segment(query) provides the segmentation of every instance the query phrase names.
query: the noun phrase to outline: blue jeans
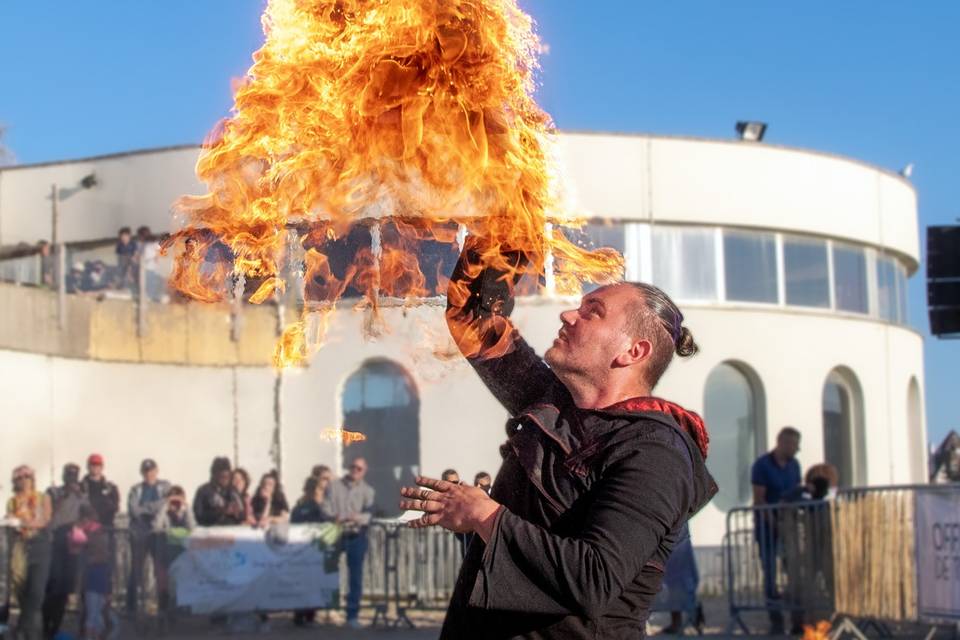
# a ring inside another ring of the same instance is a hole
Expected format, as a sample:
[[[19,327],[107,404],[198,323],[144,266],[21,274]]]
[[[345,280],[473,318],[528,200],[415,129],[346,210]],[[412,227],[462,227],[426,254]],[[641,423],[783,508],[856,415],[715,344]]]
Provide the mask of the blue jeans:
[[[354,534],[345,534],[343,538],[343,544],[346,555],[348,572],[348,591],[346,603],[346,612],[348,620],[357,619],[362,595],[363,577],[363,565],[368,546],[367,531]]]

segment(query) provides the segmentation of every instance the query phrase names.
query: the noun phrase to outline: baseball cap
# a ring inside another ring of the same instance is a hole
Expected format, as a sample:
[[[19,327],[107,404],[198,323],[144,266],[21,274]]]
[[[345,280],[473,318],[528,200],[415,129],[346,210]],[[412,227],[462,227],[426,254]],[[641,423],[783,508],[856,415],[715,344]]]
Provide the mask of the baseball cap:
[[[140,468],[140,472],[143,473],[158,468],[156,463],[153,459],[147,458],[141,462]]]
[[[97,453],[94,453],[89,456],[87,460],[87,465],[103,465],[104,461],[103,456]]]

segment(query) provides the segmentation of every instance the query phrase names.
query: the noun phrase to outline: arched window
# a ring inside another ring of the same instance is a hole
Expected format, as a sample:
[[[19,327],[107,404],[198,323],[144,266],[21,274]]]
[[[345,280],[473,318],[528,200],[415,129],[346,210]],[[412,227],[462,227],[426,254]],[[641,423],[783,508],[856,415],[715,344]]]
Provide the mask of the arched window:
[[[754,460],[766,449],[765,435],[766,431],[764,391],[759,378],[752,369],[741,363],[725,362],[718,365],[710,372],[705,385],[704,413],[705,420],[710,430],[710,454],[707,460],[707,466],[719,485],[719,492],[712,502],[719,508],[725,510],[748,504],[751,496],[750,469]]]
[[[844,367],[838,367],[829,373],[825,382],[822,395],[822,411],[825,461],[838,468],[840,487],[846,487],[861,485],[866,483],[865,435],[864,430],[863,401],[859,383],[853,372]]]
[[[916,483],[925,483],[929,481],[927,467],[926,450],[923,425],[922,403],[918,381],[915,377],[909,381],[907,396],[907,420],[911,473],[911,480]]]
[[[346,380],[342,394],[343,429],[364,433],[366,440],[348,445],[343,452],[343,460],[347,463],[359,457],[366,458],[368,469],[366,480],[375,490],[375,511],[379,516],[396,514],[400,486],[411,485],[419,467],[419,399],[412,379],[399,364],[385,359],[374,359],[367,361]]]

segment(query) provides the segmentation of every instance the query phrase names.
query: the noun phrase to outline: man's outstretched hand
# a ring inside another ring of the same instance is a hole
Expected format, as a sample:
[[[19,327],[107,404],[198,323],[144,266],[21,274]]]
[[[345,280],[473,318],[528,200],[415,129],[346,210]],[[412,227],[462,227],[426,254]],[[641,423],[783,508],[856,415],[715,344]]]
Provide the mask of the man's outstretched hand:
[[[407,510],[424,511],[424,516],[409,523],[412,528],[421,528],[437,525],[457,533],[477,533],[485,542],[489,541],[500,505],[486,494],[482,489],[430,478],[418,476],[415,480],[419,487],[402,487],[401,492],[400,508]]]

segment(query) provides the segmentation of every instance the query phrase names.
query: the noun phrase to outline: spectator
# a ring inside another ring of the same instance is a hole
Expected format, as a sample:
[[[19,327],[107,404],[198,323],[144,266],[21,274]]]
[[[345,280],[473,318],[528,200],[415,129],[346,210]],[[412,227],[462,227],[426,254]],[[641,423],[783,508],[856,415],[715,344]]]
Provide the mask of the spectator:
[[[94,261],[87,261],[81,287],[84,292],[97,292],[109,288],[110,280],[105,263],[99,260]]]
[[[116,288],[120,289],[127,288],[133,288],[136,282],[135,270],[137,253],[137,245],[132,237],[130,227],[123,227],[118,232],[118,238],[115,250],[117,257],[117,265],[118,273],[117,277]]]
[[[169,577],[169,569],[174,560],[183,552],[186,538],[196,525],[192,512],[187,502],[185,492],[182,487],[174,485],[165,495],[164,505],[154,522],[154,529],[159,538],[157,547],[161,550],[160,569],[157,574],[159,608],[163,611],[169,611],[171,603]]]
[[[195,495],[193,507],[197,524],[204,527],[238,525],[244,523],[245,511],[243,500],[231,483],[232,477],[230,460],[225,457],[217,457],[212,461],[209,482],[199,487]]]
[[[252,513],[257,527],[266,528],[272,523],[285,521],[289,514],[289,506],[280,483],[276,470],[272,470],[262,476],[255,495],[251,500]]]
[[[100,640],[106,637],[109,606],[108,596],[111,592],[111,583],[110,568],[112,555],[109,530],[100,522],[100,514],[89,504],[83,504],[80,509],[80,518],[73,528],[70,537],[73,552],[83,556],[83,574],[82,579],[83,605],[82,626],[85,638],[89,640]]]
[[[98,521],[104,526],[111,530],[109,534],[112,540],[112,531],[116,515],[119,510],[120,501],[118,487],[113,483],[108,481],[103,474],[104,460],[101,455],[96,453],[89,456],[87,462],[88,473],[84,478],[82,482],[83,491],[86,495],[89,502],[97,512]]]
[[[37,244],[38,252],[40,259],[41,285],[52,288],[56,288],[55,275],[55,259],[51,244],[45,240],[40,240]]]
[[[323,465],[319,465],[313,469],[316,475],[309,476],[304,483],[302,496],[298,501],[291,514],[290,521],[295,524],[306,523],[319,523],[331,521],[322,508],[325,497],[325,493],[332,478],[332,471]],[[315,622],[316,611],[308,609],[294,611],[294,624],[301,627]]]
[[[76,587],[77,573],[77,556],[69,552],[69,535],[73,526],[80,518],[81,507],[90,505],[80,483],[80,467],[70,462],[63,466],[62,477],[63,484],[58,487],[51,487],[47,493],[52,503],[52,516],[48,527],[52,534],[51,562],[43,609],[43,626],[44,636],[48,638],[54,637],[61,627],[68,599]]]
[[[244,468],[237,467],[233,472],[231,478],[232,485],[240,496],[242,500],[244,507],[243,523],[253,526],[256,522],[253,516],[253,512],[249,490],[251,482],[249,474]]]
[[[352,628],[357,629],[361,628],[358,618],[360,601],[362,594],[363,566],[368,544],[367,531],[371,518],[375,494],[373,488],[364,481],[368,467],[365,459],[359,456],[350,463],[348,473],[342,478],[331,483],[323,507],[326,514],[341,524],[343,528],[342,541],[347,560],[348,575],[347,616],[347,624]]]
[[[51,560],[51,545],[49,532],[46,528],[51,518],[52,506],[50,497],[37,491],[34,471],[25,464],[14,469],[12,476],[14,494],[6,504],[6,516],[18,520],[18,527],[13,533],[12,541],[13,545],[10,557],[10,586],[19,606],[20,614],[17,624],[17,637],[26,640],[40,640],[42,636],[41,613]]]
[[[323,510],[323,506],[327,489],[332,478],[332,474],[328,467],[327,472],[321,472],[318,477],[312,475],[306,479],[303,488],[303,494],[292,510],[290,518],[291,523],[320,523],[332,520]]]
[[[800,434],[798,430],[789,426],[783,428],[777,436],[777,444],[773,450],[759,457],[752,466],[751,477],[753,488],[753,503],[756,508],[775,504],[801,484],[801,470],[796,457],[800,447]],[[755,514],[755,536],[757,540],[764,580],[764,588],[771,624],[770,635],[782,635],[784,631],[783,615],[779,608],[782,603],[777,587],[777,560],[780,542],[776,509],[760,509]],[[792,633],[802,633],[802,628],[798,628],[800,617],[794,616]]]
[[[492,479],[489,473],[481,471],[475,475],[474,482],[474,486],[480,488],[489,495],[492,488]]]
[[[454,533],[454,536],[458,542],[460,547],[460,554],[461,558],[465,557],[467,548],[472,537],[469,533]],[[449,468],[442,472],[441,477],[442,480],[456,484],[461,484],[460,478],[458,473],[455,469]]]
[[[70,294],[80,293],[84,291],[84,275],[85,267],[82,262],[75,262],[72,266],[68,274],[67,273],[65,284],[66,292]]]
[[[158,260],[161,246],[153,236],[149,227],[142,226],[137,229],[137,266],[145,273],[143,278],[147,297],[151,300],[157,302],[161,300],[164,289],[164,278],[158,274]]]
[[[140,467],[142,482],[135,485],[129,491],[127,505],[131,551],[131,566],[128,578],[126,598],[126,610],[131,613],[136,611],[138,592],[143,585],[143,570],[147,557],[151,558],[155,575],[159,578],[159,560],[157,556],[159,539],[154,533],[155,521],[164,505],[164,497],[170,489],[170,483],[165,480],[158,480],[158,469],[155,461],[149,458],[142,461]]]
[[[688,524],[684,523],[679,539],[667,561],[662,586],[666,591],[666,598],[658,608],[668,609],[671,613],[671,624],[660,631],[661,634],[674,635],[683,635],[685,626],[683,616],[685,612],[690,616],[690,620],[700,635],[702,635],[704,620],[703,610],[697,598],[697,591],[699,584],[699,574],[693,547],[690,536]]]

